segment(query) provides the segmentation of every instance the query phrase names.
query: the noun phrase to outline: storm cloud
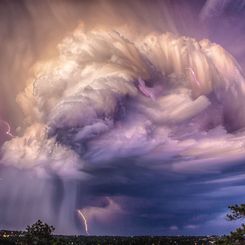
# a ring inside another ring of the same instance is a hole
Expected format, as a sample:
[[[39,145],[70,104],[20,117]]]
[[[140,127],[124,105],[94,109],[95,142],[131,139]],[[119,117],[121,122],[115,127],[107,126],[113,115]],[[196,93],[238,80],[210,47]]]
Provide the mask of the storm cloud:
[[[40,218],[54,225],[59,233],[85,233],[84,224],[76,212],[80,209],[86,217],[90,234],[204,234],[212,232],[229,232],[231,225],[225,225],[224,214],[229,204],[243,202],[244,190],[244,168],[245,84],[242,68],[233,56],[221,46],[205,38],[197,39],[187,36],[191,34],[178,32],[178,25],[175,21],[176,16],[169,17],[164,10],[178,8],[173,4],[167,3],[163,5],[158,2],[152,5],[146,1],[146,6],[150,6],[153,13],[157,13],[156,6],[161,6],[168,22],[162,29],[157,28],[160,19],[150,20],[145,27],[139,22],[146,10],[135,3],[133,9],[139,11],[139,16],[133,17],[127,6],[117,6],[118,10],[127,12],[132,24],[124,25],[120,17],[110,16],[101,24],[93,20],[80,22],[75,29],[66,27],[70,30],[57,45],[57,52],[44,61],[40,60],[32,65],[32,73],[24,84],[23,89],[17,93],[16,100],[25,122],[10,140],[2,145],[0,200],[2,226],[6,228],[19,228]],[[210,7],[207,2],[203,9],[199,6],[199,20],[208,26],[213,17],[206,12],[218,6]],[[111,3],[97,2],[107,11],[116,6]],[[196,8],[191,5],[183,5],[183,14]],[[108,19],[114,19],[116,24],[108,25]],[[224,18],[220,12],[216,17]],[[84,2],[83,8],[89,8]],[[94,13],[99,12],[95,6]],[[195,25],[192,32],[196,32]]]

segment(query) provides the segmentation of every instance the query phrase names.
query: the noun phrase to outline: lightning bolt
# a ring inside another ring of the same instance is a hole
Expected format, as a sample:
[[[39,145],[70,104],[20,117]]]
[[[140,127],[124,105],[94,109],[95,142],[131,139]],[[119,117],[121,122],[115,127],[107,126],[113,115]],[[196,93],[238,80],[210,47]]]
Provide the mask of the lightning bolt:
[[[194,71],[191,67],[185,69],[189,70],[192,77],[196,84],[199,86],[201,85],[200,81],[198,80]]]
[[[13,138],[14,136],[11,132],[11,128],[8,122],[4,121],[5,120],[0,120],[2,124],[6,125],[7,129],[5,133],[7,135]]]
[[[143,80],[140,78],[138,78],[138,84],[139,82],[138,86],[139,90],[146,96],[152,98],[150,99],[155,100],[154,90],[153,89],[146,86],[144,80]]]
[[[89,235],[87,221],[85,216],[80,209],[79,211],[78,209],[78,213],[82,219],[84,223],[85,231],[87,235]]]

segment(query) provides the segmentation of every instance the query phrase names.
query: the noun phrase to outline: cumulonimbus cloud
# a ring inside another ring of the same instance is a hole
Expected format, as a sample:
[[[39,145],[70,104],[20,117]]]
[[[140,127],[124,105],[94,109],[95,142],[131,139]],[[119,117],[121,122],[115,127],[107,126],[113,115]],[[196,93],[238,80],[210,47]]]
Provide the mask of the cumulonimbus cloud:
[[[245,82],[238,65],[234,58],[220,46],[207,40],[198,41],[188,37],[183,37],[168,33],[151,33],[147,35],[133,34],[121,28],[111,31],[100,29],[85,31],[80,25],[73,33],[65,38],[58,46],[59,56],[49,62],[38,64],[35,76],[23,92],[19,94],[17,100],[30,124],[23,134],[5,143],[2,149],[3,153],[2,164],[35,171],[41,176],[55,175],[62,179],[82,180],[84,185],[91,185],[90,174],[97,176],[96,184],[104,186],[104,180],[100,179],[101,168],[115,169],[120,168],[145,168],[154,171],[195,174],[222,170],[230,166],[232,160],[239,161],[244,154],[244,137],[245,115],[244,111],[245,93]],[[112,182],[123,186],[123,177],[119,175],[112,178]],[[102,194],[110,196],[110,190]],[[137,184],[143,183],[140,178]],[[176,224],[168,224],[172,227]]]
[[[39,64],[39,68],[34,79],[27,89],[22,93],[17,98],[26,115],[30,117],[30,127],[23,136],[15,138],[5,144],[3,163],[14,163],[13,155],[18,159],[17,166],[22,160],[28,166],[28,159],[37,158],[36,164],[39,164],[38,156],[44,154],[48,155],[47,159],[51,159],[50,164],[62,150],[69,152],[75,152],[82,162],[92,162],[95,156],[108,157],[139,155],[146,153],[154,157],[156,149],[164,155],[172,148],[178,156],[180,161],[184,159],[222,158],[235,155],[243,152],[243,140],[242,133],[233,133],[245,126],[245,115],[243,106],[245,95],[245,86],[244,79],[235,60],[222,47],[207,40],[197,41],[191,38],[175,36],[169,33],[163,34],[150,34],[146,36],[136,36],[132,39],[127,39],[127,33],[122,34],[118,31],[110,31],[96,30],[85,32],[80,26],[74,33],[63,40],[59,47],[59,57],[47,63]],[[10,154],[13,149],[16,154]]]

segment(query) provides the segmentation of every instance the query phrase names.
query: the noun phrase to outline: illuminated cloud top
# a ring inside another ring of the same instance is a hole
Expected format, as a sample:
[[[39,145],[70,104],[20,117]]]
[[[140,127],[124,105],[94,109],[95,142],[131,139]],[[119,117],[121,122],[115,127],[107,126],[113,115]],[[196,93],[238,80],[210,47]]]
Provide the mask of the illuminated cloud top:
[[[245,84],[239,68],[234,59],[221,47],[206,40],[197,41],[187,37],[178,37],[169,33],[134,37],[129,39],[118,31],[109,31],[97,30],[86,32],[80,26],[72,35],[67,37],[59,46],[59,58],[54,60],[38,65],[35,78],[17,98],[30,124],[23,137],[16,137],[5,144],[3,162],[7,164],[14,164],[18,167],[26,167],[35,166],[42,169],[51,168],[63,175],[69,174],[75,167],[79,171],[97,162],[110,161],[116,158],[137,156],[148,161],[157,160],[157,168],[163,168],[171,160],[171,169],[175,171],[208,171],[218,165],[225,165],[228,159],[238,158],[244,154],[244,143],[243,133],[235,133],[244,127],[245,121],[244,105],[245,95]],[[62,165],[58,162],[62,159]],[[202,164],[205,159],[206,165]]]

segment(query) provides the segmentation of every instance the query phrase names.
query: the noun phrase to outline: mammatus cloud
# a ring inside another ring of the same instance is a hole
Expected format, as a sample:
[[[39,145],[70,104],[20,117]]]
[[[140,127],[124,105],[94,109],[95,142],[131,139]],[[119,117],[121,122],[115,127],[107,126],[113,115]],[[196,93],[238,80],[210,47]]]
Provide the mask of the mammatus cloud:
[[[47,212],[37,212],[36,203],[32,203],[35,194],[23,179],[19,181],[24,193],[14,192],[9,194],[3,193],[5,199],[16,201],[21,208],[28,203],[33,210],[24,220],[30,220],[39,215],[49,220],[58,228],[58,232],[78,232],[79,228],[76,210],[80,210],[87,215],[88,226],[93,223],[89,232],[108,233],[115,214],[120,217],[122,226],[127,219],[134,224],[136,233],[186,232],[190,229],[196,229],[201,219],[204,223],[211,218],[208,212],[209,206],[218,210],[219,195],[210,199],[204,192],[212,188],[218,173],[224,172],[235,165],[239,167],[244,156],[245,96],[245,82],[239,66],[233,57],[220,46],[206,39],[199,41],[188,37],[165,33],[133,34],[126,28],[86,30],[80,25],[73,33],[69,35],[58,45],[59,55],[54,59],[37,65],[35,75],[22,93],[18,95],[17,100],[23,111],[29,124],[24,133],[5,143],[2,148],[3,156],[1,162],[5,167],[6,175],[16,175],[13,169],[17,168],[28,176],[39,176],[34,182],[49,198],[41,203]],[[3,216],[7,224],[22,220],[23,216],[12,217],[10,212]],[[185,197],[186,192],[195,204],[191,207]],[[238,188],[235,195],[238,200],[244,188]],[[205,183],[199,183],[200,176],[209,176]],[[176,216],[169,212],[171,205],[175,206]],[[120,223],[118,227],[111,230],[112,234],[120,232]],[[188,217],[187,212],[191,208],[194,214]],[[104,222],[105,226],[101,229],[97,226]],[[53,192],[58,196],[52,201]],[[130,228],[122,233],[130,234]],[[140,224],[144,224],[144,229],[139,228]],[[154,222],[156,229],[150,228]],[[175,187],[174,194],[171,186]],[[222,189],[220,195],[226,191]]]

